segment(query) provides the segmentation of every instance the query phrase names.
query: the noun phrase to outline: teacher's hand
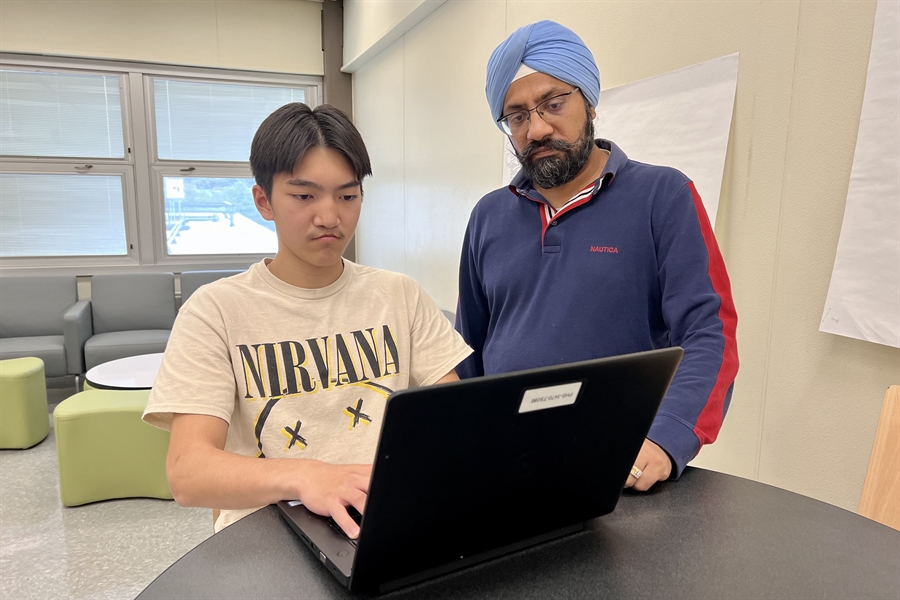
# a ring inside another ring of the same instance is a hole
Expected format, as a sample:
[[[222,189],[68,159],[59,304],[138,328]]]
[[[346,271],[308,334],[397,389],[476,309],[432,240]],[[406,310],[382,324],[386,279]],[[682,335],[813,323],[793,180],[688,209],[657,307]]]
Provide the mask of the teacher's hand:
[[[646,438],[634,464],[642,473],[638,479],[629,474],[625,487],[640,491],[646,491],[654,484],[659,481],[664,481],[670,477],[672,470],[672,463],[667,453],[659,446]]]

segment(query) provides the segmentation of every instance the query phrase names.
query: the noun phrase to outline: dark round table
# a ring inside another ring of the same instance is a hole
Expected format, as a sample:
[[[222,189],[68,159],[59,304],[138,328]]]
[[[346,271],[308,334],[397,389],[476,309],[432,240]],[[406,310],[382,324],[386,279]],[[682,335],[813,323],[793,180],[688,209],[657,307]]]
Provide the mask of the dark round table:
[[[900,598],[900,532],[828,504],[760,483],[701,469],[688,468],[679,482],[658,484],[651,493],[625,493],[613,513],[590,522],[583,532],[386,595],[381,598],[470,598],[509,599],[560,597],[591,598]],[[214,535],[173,564],[138,596],[139,600],[162,598],[346,598],[352,595],[329,574],[272,507],[267,507]],[[534,500],[534,510],[541,510],[539,493]]]

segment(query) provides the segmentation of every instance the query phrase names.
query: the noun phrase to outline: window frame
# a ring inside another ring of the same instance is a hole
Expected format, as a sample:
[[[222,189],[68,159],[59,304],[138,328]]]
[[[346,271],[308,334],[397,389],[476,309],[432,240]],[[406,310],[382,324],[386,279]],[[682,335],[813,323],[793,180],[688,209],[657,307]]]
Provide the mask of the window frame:
[[[163,76],[155,74],[144,75],[143,88],[148,117],[147,122],[148,133],[154,134],[150,138],[150,157],[151,165],[155,166],[172,164],[205,165],[211,166],[236,164],[243,165],[250,163],[239,161],[224,161],[193,159],[163,159],[159,157],[158,145],[156,135],[156,120],[155,99],[153,85],[153,79],[160,79],[191,83],[206,83],[228,85],[247,85],[251,84],[258,87],[286,88],[284,87],[305,88],[305,96],[312,95],[308,85],[293,85],[271,81],[232,81],[219,78],[202,78],[186,76]]]
[[[126,255],[82,255],[60,256],[8,257],[0,259],[3,267],[47,267],[58,266],[63,267],[86,266],[93,267],[111,264],[121,266],[133,266],[138,264],[135,242],[137,238],[137,221],[134,214],[134,174],[133,165],[123,163],[117,164],[102,164],[93,161],[89,172],[77,171],[77,166],[87,164],[83,161],[67,164],[51,163],[17,162],[3,161],[3,167],[0,171],[4,174],[75,175],[87,177],[96,176],[121,176],[123,186],[122,190]]]
[[[154,199],[154,223],[159,225],[155,233],[160,254],[156,256],[156,264],[165,265],[177,265],[186,260],[194,260],[209,259],[214,265],[229,264],[233,259],[250,256],[255,257],[252,262],[257,262],[266,254],[168,254],[168,245],[165,216],[164,177],[201,178],[253,178],[250,168],[239,163],[221,164],[214,166],[208,166],[192,171],[188,174],[184,173],[180,164],[168,164],[151,167],[152,176],[151,187]]]
[[[126,162],[133,165],[133,155],[130,150],[134,147],[133,138],[133,133],[130,126],[132,120],[130,111],[131,103],[128,97],[129,92],[125,73],[114,73],[119,80],[123,139],[123,158],[95,157],[90,157],[11,155],[0,155],[0,161],[19,161],[23,160],[40,162],[79,163],[90,162],[119,164]],[[92,68],[84,68],[40,65],[36,66],[29,66],[22,64],[10,64],[5,60],[6,53],[0,53],[0,70],[42,73],[70,73],[80,75],[111,76],[110,71]]]
[[[90,164],[99,172],[113,166],[125,166],[130,169],[124,192],[128,256],[101,256],[0,258],[0,273],[10,270],[40,269],[42,273],[60,273],[84,275],[111,272],[133,272],[136,268],[149,271],[176,272],[199,269],[245,268],[271,254],[195,255],[169,255],[166,238],[165,211],[162,177],[180,169],[194,167],[190,177],[251,177],[249,162],[158,160],[156,153],[156,138],[152,78],[208,83],[305,88],[306,103],[313,107],[320,104],[324,79],[320,76],[171,65],[140,62],[0,52],[0,68],[36,72],[69,72],[100,75],[119,74],[125,158],[118,159],[0,156],[0,171],[27,172],[8,168],[14,164],[36,169],[43,164],[52,170]]]
[[[154,231],[154,260],[156,264],[170,265],[178,265],[187,260],[204,260],[216,265],[231,264],[235,259],[244,260],[252,256],[252,262],[258,262],[266,254],[235,254],[223,255],[187,254],[169,255],[166,234],[165,200],[162,180],[163,176],[178,176],[182,169],[192,169],[187,177],[235,177],[252,178],[249,162],[231,161],[213,161],[193,159],[160,159],[156,135],[156,117],[154,87],[153,79],[162,79],[195,83],[207,83],[232,85],[250,84],[260,87],[284,88],[290,85],[276,81],[236,81],[217,78],[201,78],[186,76],[165,76],[154,74],[146,74],[143,78],[143,90],[147,119],[146,125],[148,132],[152,132],[148,147],[150,168],[152,175],[151,184],[154,214],[153,222],[157,226]],[[293,87],[303,87],[307,101],[311,95],[317,99],[318,90],[314,90],[311,85],[293,85]]]

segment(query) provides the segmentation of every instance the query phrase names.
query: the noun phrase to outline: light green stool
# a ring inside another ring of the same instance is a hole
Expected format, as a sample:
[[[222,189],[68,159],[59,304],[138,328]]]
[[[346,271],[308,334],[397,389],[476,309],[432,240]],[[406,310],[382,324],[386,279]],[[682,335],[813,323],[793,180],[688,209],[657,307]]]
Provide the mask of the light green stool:
[[[89,390],[77,394],[61,402],[53,412],[59,470],[60,496],[64,506],[75,506],[91,502],[120,498],[147,497],[173,499],[166,479],[165,462],[170,433],[146,424],[141,419],[149,394],[149,390],[129,391]]]
[[[6,360],[0,360],[0,449],[19,449],[30,448],[46,438],[49,432],[49,414],[43,361],[39,358],[26,357]]]

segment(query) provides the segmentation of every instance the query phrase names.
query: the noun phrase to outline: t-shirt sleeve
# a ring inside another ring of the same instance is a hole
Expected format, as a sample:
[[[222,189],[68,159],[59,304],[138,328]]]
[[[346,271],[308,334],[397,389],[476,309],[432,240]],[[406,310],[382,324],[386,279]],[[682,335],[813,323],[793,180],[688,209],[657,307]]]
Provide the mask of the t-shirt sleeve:
[[[442,378],[473,352],[471,349],[454,329],[453,325],[424,290],[411,279],[407,279],[411,338],[410,343],[411,350],[410,387],[430,385]]]
[[[170,430],[173,413],[198,414],[218,417],[229,423],[235,406],[236,387],[230,354],[221,316],[214,302],[203,290],[199,290],[187,305],[180,310],[170,335],[159,372],[154,382],[142,420],[151,425]]]

